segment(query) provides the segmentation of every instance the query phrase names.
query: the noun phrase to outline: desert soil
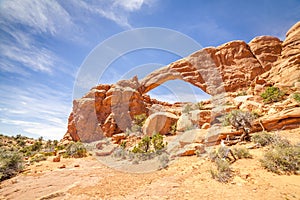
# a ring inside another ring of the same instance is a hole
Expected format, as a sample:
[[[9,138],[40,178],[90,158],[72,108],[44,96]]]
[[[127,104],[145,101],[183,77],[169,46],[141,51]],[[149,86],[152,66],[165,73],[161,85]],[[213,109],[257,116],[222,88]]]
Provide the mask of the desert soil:
[[[300,199],[300,176],[292,175],[279,175],[269,172],[262,168],[259,161],[265,149],[254,149],[249,151],[253,155],[253,159],[241,159],[232,164],[235,176],[228,184],[220,183],[211,178],[210,170],[213,165],[206,157],[200,158],[195,156],[187,157],[182,157],[173,162],[168,168],[149,173],[129,173],[115,170],[104,165],[92,156],[81,159],[63,159],[58,163],[52,162],[50,157],[47,161],[38,163],[27,168],[26,171],[14,178],[1,182],[0,189],[0,199],[81,199],[166,199],[232,199],[244,200],[270,199],[275,200],[280,199]],[[288,131],[281,131],[280,134],[296,143],[300,142],[300,128]],[[67,168],[59,169],[63,164]]]

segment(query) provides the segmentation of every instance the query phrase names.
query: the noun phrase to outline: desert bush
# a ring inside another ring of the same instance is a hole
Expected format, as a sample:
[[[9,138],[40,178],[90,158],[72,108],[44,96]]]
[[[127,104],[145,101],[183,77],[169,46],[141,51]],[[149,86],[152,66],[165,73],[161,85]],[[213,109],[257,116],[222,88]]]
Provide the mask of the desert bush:
[[[38,154],[34,155],[31,159],[32,162],[38,162],[47,160],[47,157],[43,154]]]
[[[189,113],[192,109],[192,105],[191,104],[187,104],[183,106],[182,113]]]
[[[299,93],[295,93],[293,96],[294,99],[299,103],[300,103],[300,94]]]
[[[277,146],[282,147],[288,147],[290,146],[290,142],[286,139],[281,137],[277,134],[271,134],[266,132],[262,132],[260,133],[256,133],[251,136],[251,141],[258,144],[263,147],[269,145]]]
[[[176,134],[177,126],[177,122],[175,122],[171,127],[170,133],[172,134]]]
[[[15,141],[17,141],[17,143],[20,147],[24,147],[26,143],[22,138],[19,138]]]
[[[300,172],[300,146],[295,146],[290,144],[288,145],[286,144],[288,143],[280,141],[282,142],[277,143],[270,149],[265,153],[263,157],[260,161],[263,167],[272,172],[279,174],[299,174]]]
[[[283,97],[285,94],[285,93],[281,91],[278,87],[270,86],[272,87],[268,87],[265,91],[265,92],[262,93],[261,96],[264,100],[265,103],[268,103],[277,102],[283,99]]]
[[[245,91],[241,91],[236,95],[239,96],[246,96],[247,94],[247,92]]]
[[[33,151],[37,151],[41,150],[42,146],[42,142],[41,141],[37,141],[32,145],[30,147],[32,152]]]
[[[226,147],[221,147],[223,146],[219,147],[215,150],[210,151],[208,155],[211,161],[212,160],[214,162],[219,159],[222,159],[226,157],[227,155],[226,156],[227,152],[226,154],[228,148]]]
[[[251,141],[255,143],[257,143],[261,146],[264,147],[262,146],[266,146],[272,143],[273,139],[273,136],[270,134],[266,132],[259,132],[261,133],[256,133],[251,136]]]
[[[0,181],[11,178],[12,177],[21,171],[23,167],[22,156],[17,152],[13,152],[2,149],[0,149]]]
[[[127,141],[122,141],[120,144],[121,149],[125,149],[127,144]]]
[[[150,149],[151,142],[151,138],[149,136],[145,136],[145,138],[144,136],[140,142],[139,142],[137,146],[134,146],[133,150],[131,151],[134,153],[147,153]]]
[[[235,156],[236,155],[239,159],[246,158],[252,158],[252,156],[249,151],[250,150],[244,147],[239,147],[241,148],[233,148],[233,152]]]
[[[169,155],[165,153],[163,154],[160,156],[159,156],[158,160],[159,158],[160,166],[159,165],[160,169],[163,169],[167,167],[169,162]]]
[[[216,169],[210,169],[210,171],[212,178],[217,180],[217,181],[226,183],[230,181],[233,176],[233,173],[229,163],[225,160],[219,159],[215,159]]]
[[[167,144],[168,143],[164,143],[163,138],[163,136],[158,133],[154,135],[153,134],[151,141],[153,145],[155,151],[161,150],[165,148]]]
[[[80,158],[88,156],[87,155],[87,151],[84,145],[80,142],[72,142],[66,147],[66,151],[63,155],[63,157],[67,158],[68,157]]]
[[[238,130],[242,128],[247,128],[251,127],[251,124],[255,117],[251,112],[239,110],[233,110],[224,117],[223,121],[223,125],[231,125],[236,129]]]
[[[143,114],[137,115],[134,116],[134,123],[139,126],[142,127],[144,124],[147,118],[147,116],[144,112]]]
[[[158,134],[154,134],[152,137],[146,136],[144,136],[140,142],[135,146],[134,147],[132,150],[133,153],[149,153],[156,152],[161,153],[161,152],[167,145],[168,144],[163,141],[163,137],[161,134],[157,133]]]

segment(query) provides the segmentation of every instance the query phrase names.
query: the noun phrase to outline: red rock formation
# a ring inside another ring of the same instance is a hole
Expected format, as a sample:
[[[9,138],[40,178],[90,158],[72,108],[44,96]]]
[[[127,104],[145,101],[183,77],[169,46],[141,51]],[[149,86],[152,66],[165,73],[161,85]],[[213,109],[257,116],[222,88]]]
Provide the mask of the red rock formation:
[[[245,91],[251,86],[253,94],[259,99],[259,95],[266,85],[274,84],[282,84],[288,87],[296,86],[300,77],[300,21],[286,33],[286,39],[282,42],[277,38],[269,36],[256,37],[248,44],[243,41],[233,41],[215,48],[213,47],[205,48],[185,58],[181,59],[153,72],[140,81],[135,77],[130,80],[122,80],[115,84],[111,85],[100,85],[93,88],[81,99],[74,100],[73,105],[73,110],[69,117],[68,126],[68,130],[63,139],[67,140],[71,137],[73,140],[92,141],[97,140],[105,136],[110,136],[124,131],[131,126],[133,117],[139,114],[146,113],[147,115],[155,113],[155,106],[150,111],[150,107],[155,104],[161,105],[168,108],[163,110],[174,114],[178,114],[178,110],[171,108],[179,108],[182,104],[178,103],[173,105],[155,100],[150,98],[146,93],[168,80],[179,79],[195,85],[213,96],[223,92],[227,92],[232,93],[238,91]],[[206,120],[199,120],[199,126],[209,121]],[[295,124],[294,117],[291,123]],[[289,117],[283,121],[288,121]]]

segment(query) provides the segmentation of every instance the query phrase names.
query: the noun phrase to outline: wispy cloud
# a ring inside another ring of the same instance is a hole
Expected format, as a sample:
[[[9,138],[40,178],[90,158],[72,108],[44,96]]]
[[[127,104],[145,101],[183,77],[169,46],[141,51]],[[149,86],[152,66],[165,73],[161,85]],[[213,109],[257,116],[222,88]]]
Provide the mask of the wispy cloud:
[[[66,64],[66,62],[49,49],[43,42],[39,42],[40,39],[55,36],[60,37],[64,35],[64,31],[69,29],[74,26],[70,16],[56,1],[48,0],[50,1],[28,0],[19,1],[12,0],[0,2],[0,31],[1,36],[0,43],[1,60],[0,69],[5,72],[16,73],[26,76],[31,72],[27,72],[28,69],[38,72],[49,74],[52,74],[54,69],[57,65]]]
[[[156,0],[118,0],[96,1],[81,1],[73,0],[72,3],[75,7],[86,10],[92,14],[100,15],[100,16],[110,20],[123,27],[131,29],[132,25],[129,21],[129,17],[132,12],[134,12],[139,11],[142,7],[144,5],[150,7],[154,4],[155,4]]]
[[[104,18],[113,22],[124,29],[132,28],[129,19],[131,13],[138,11],[144,6],[150,6],[153,0],[136,0],[128,1],[112,0],[108,1],[102,0],[83,1],[71,0],[66,1],[46,0],[3,0],[0,4],[0,71],[1,75],[0,96],[0,123],[1,131],[5,130],[9,132],[19,131],[29,133],[32,135],[41,135],[50,138],[61,138],[66,130],[68,116],[71,110],[72,96],[71,82],[66,88],[58,87],[65,84],[66,80],[75,75],[74,70],[69,63],[59,52],[69,49],[63,46],[67,43],[77,47],[89,42],[90,31],[99,31],[99,27],[95,27],[91,26],[91,22],[97,22],[96,26],[100,24],[96,21]],[[57,80],[62,77],[65,80]]]
[[[68,114],[70,113],[71,107],[70,108],[71,100],[67,93],[53,89],[45,85],[37,84],[34,86],[30,86],[26,88],[19,88],[0,85],[1,92],[0,111],[1,116],[0,120],[1,126],[16,126],[20,131],[32,134],[32,135],[37,134],[49,138],[61,138],[66,131]]]
[[[1,2],[1,13],[0,15],[2,20],[0,22],[1,24],[5,23],[13,23],[22,24],[27,26],[31,28],[30,31],[37,33],[50,33],[51,35],[55,35],[64,30],[72,25],[72,21],[70,16],[60,5],[57,1],[51,0],[44,1],[38,0],[24,0],[20,1],[16,0],[5,1]]]

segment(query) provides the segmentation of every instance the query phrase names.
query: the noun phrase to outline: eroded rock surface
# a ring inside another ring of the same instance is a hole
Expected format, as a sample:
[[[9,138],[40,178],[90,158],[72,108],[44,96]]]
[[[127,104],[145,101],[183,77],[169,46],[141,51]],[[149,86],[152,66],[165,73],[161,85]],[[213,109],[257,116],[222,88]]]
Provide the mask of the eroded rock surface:
[[[209,47],[198,51],[185,58],[181,59],[151,73],[140,81],[135,77],[129,80],[123,80],[111,85],[99,85],[93,88],[82,98],[74,100],[73,109],[69,117],[67,132],[63,140],[78,140],[89,142],[124,132],[132,126],[134,116],[144,114],[151,117],[147,119],[146,124],[143,129],[147,135],[159,130],[161,134],[166,134],[178,119],[177,130],[182,132],[191,125],[200,128],[204,125],[210,130],[208,123],[215,123],[215,117],[227,111],[238,108],[268,114],[272,117],[268,119],[262,119],[265,129],[270,130],[284,127],[289,125],[294,126],[299,123],[299,116],[290,117],[290,112],[294,113],[299,110],[285,111],[291,105],[282,105],[270,107],[263,105],[260,95],[267,86],[275,85],[286,91],[288,95],[300,90],[300,21],[287,32],[285,41],[281,41],[277,38],[270,36],[264,36],[256,37],[248,43],[241,41],[232,41],[217,47]],[[146,93],[165,82],[174,79],[182,80],[194,85],[214,97],[224,93],[223,98],[235,98],[238,92],[244,92],[253,96],[237,104],[230,105],[214,113],[216,103],[212,102],[211,108],[203,111],[194,111],[188,114],[181,114],[182,103],[172,104],[161,102],[150,98]],[[157,128],[158,111],[168,113],[166,122],[161,128]],[[284,120],[281,116],[288,116]],[[276,115],[279,111],[281,114]]]

